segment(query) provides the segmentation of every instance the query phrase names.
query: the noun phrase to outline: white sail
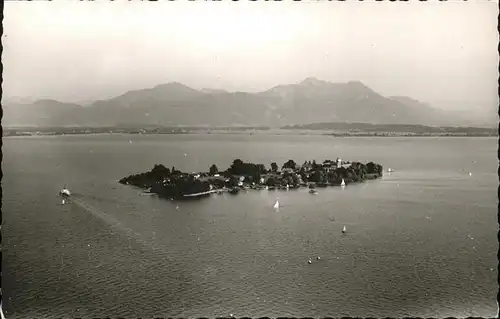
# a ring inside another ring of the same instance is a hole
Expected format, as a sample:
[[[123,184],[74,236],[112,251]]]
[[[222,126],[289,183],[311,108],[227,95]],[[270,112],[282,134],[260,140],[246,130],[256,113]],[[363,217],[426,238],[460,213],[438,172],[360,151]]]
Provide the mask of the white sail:
[[[341,186],[345,186],[346,185],[344,179],[342,179]]]
[[[279,209],[280,205],[279,202],[279,200],[277,199],[273,207],[275,208],[273,209]]]
[[[346,226],[344,224],[342,232],[346,232]]]

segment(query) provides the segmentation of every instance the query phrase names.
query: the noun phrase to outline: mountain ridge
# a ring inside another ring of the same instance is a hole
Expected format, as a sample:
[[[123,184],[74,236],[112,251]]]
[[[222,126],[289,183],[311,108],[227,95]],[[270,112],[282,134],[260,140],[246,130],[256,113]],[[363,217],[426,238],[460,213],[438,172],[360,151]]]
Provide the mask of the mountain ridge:
[[[378,93],[359,81],[336,83],[320,80],[314,77],[308,77],[297,83],[278,85],[264,91],[255,93],[245,92],[230,92],[223,90],[206,89],[198,90],[178,82],[170,82],[143,89],[131,90],[112,98],[93,102],[84,107],[74,103],[66,103],[48,99],[37,100],[32,103],[5,103],[3,122],[5,126],[33,124],[44,127],[75,125],[90,126],[106,126],[119,124],[172,126],[179,125],[230,126],[235,125],[263,125],[274,127],[330,121],[337,122],[359,122],[377,124],[453,125],[458,119],[451,113],[436,109],[427,104],[409,97],[399,96],[386,97]]]

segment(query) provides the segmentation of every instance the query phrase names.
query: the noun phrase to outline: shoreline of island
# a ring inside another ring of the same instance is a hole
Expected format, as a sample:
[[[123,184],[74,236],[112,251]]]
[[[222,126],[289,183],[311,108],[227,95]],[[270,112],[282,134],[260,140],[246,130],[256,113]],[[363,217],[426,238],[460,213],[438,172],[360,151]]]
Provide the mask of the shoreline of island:
[[[151,171],[132,175],[120,179],[119,183],[138,187],[149,193],[157,194],[162,197],[174,200],[185,200],[209,196],[213,194],[226,192],[236,194],[245,189],[264,190],[290,190],[308,187],[314,194],[316,188],[335,186],[341,186],[376,179],[383,176],[383,166],[372,162],[365,164],[358,162],[347,162],[339,158],[335,160],[326,160],[319,164],[314,161],[307,161],[298,166],[291,158],[279,168],[275,162],[271,163],[270,169],[266,169],[264,164],[246,163],[239,159],[234,160],[230,167],[220,172],[215,164],[210,167],[208,172],[185,173],[178,170],[174,167],[170,169],[161,164],[155,165]]]

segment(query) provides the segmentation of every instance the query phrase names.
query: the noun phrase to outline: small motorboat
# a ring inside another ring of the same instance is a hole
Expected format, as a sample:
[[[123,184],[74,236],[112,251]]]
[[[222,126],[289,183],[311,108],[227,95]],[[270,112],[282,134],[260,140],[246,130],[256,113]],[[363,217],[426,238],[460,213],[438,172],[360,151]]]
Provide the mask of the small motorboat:
[[[389,168],[388,167],[387,172],[389,172],[390,173],[395,171],[391,168]]]
[[[309,192],[310,194],[314,194],[314,195],[318,194],[318,191],[314,189],[310,189]]]
[[[71,193],[68,188],[64,187],[59,193],[60,196],[65,197],[70,197],[71,195]]]
[[[312,264],[312,261],[309,257],[308,264]]]

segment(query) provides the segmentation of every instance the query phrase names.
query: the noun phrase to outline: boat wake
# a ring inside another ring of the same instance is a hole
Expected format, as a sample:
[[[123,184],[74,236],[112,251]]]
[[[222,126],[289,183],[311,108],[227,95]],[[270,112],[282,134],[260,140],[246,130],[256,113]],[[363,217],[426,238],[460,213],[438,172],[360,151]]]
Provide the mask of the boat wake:
[[[80,196],[74,194],[70,202],[71,204],[75,205],[89,213],[93,216],[104,222],[109,226],[119,232],[123,234],[137,242],[149,248],[153,248],[149,242],[144,239],[137,233],[124,225],[117,219],[98,208],[88,203]]]
[[[113,229],[114,229],[119,236],[123,236],[128,243],[130,249],[136,249],[132,247],[132,242],[140,245],[148,251],[152,251],[162,258],[164,263],[173,269],[183,269],[182,262],[173,258],[169,257],[172,252],[155,242],[154,238],[148,239],[126,226],[117,219],[98,208],[85,201],[81,196],[74,196],[77,194],[73,195],[70,203],[87,212],[97,219],[105,223]],[[183,284],[182,280],[178,278],[172,277],[171,279],[173,284]],[[197,272],[195,271],[190,274],[193,276],[199,276],[203,273],[202,269]]]

